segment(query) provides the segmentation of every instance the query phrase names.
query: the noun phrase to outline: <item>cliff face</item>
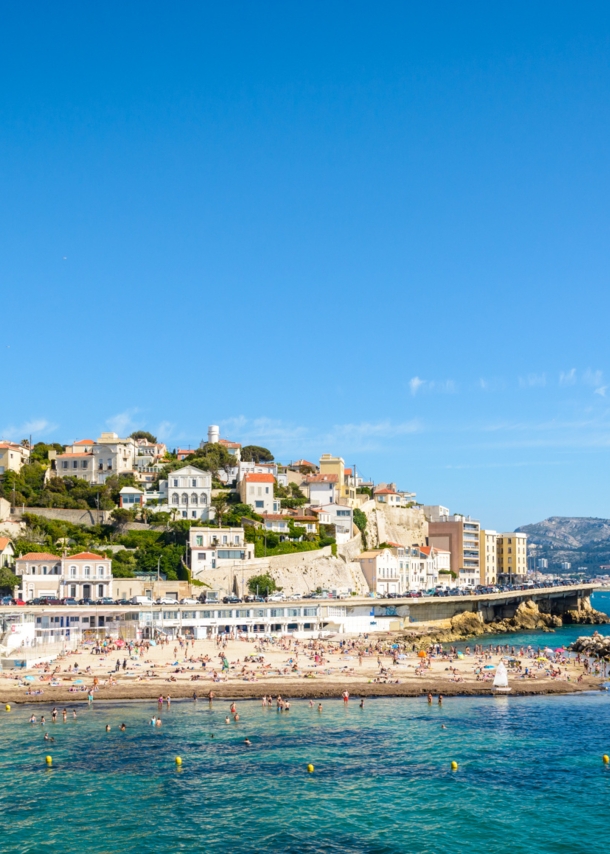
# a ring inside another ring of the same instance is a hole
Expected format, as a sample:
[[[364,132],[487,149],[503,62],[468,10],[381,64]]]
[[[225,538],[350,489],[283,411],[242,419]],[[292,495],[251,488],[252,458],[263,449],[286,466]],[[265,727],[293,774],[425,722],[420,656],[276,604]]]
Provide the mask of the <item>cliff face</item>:
[[[379,544],[385,542],[394,542],[405,546],[420,545],[425,545],[428,532],[428,524],[424,516],[423,509],[418,507],[408,508],[393,508],[385,507],[371,500],[365,503],[361,508],[367,517],[367,542],[368,548],[374,548]]]

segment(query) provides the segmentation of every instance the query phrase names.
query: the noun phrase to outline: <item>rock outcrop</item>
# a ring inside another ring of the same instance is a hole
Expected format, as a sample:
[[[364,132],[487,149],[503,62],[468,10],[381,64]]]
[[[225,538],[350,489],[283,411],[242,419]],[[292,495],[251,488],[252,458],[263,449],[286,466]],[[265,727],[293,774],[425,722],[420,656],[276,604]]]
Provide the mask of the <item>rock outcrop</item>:
[[[428,526],[422,507],[402,508],[386,507],[371,500],[363,504],[361,508],[367,517],[367,548],[375,548],[378,544],[386,542],[398,543],[405,546],[420,545],[425,545],[428,534]]]
[[[610,623],[610,617],[604,613],[596,610],[592,607],[589,600],[586,599],[581,602],[579,609],[568,610],[564,615],[564,624],[581,624],[598,625]]]
[[[570,645],[570,649],[577,652],[610,660],[610,636],[601,636],[598,632],[594,632],[592,636],[588,636],[580,637]]]

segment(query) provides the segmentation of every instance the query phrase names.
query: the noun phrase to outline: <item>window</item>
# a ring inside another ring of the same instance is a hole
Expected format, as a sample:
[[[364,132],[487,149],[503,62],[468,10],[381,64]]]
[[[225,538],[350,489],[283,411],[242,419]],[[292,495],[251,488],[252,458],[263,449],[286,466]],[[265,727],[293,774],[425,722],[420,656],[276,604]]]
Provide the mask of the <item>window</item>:
[[[262,500],[256,500],[255,503],[255,507],[258,508],[264,508],[264,501]]]
[[[207,496],[204,494],[203,493],[200,497],[200,503],[203,505],[207,504]]]
[[[185,493],[183,493],[181,499],[181,503],[184,505],[188,505],[188,495]]]
[[[196,487],[197,485],[197,480],[195,477],[193,480],[192,478],[191,485],[192,487]]]
[[[179,503],[179,497],[177,493],[174,493],[172,496],[172,504],[174,505],[178,505]]]
[[[227,535],[223,535],[222,539],[222,543],[225,544],[227,544],[228,540]]]
[[[195,506],[198,504],[198,498],[196,493],[192,493],[191,498],[191,504]]]
[[[67,469],[68,467],[68,463],[67,461],[63,461],[62,463],[62,467],[63,469]]]
[[[104,566],[100,565],[99,567],[98,565],[98,577],[103,578],[105,573],[104,572]]]
[[[234,539],[234,543],[237,545],[238,545],[240,540],[239,535],[235,535]]]
[[[196,545],[201,546],[203,545],[203,538],[201,535],[197,535],[196,538]]]
[[[269,492],[269,487],[266,487],[265,492],[268,496]]]
[[[348,510],[337,510],[336,512],[336,516],[341,517],[349,517],[350,515],[350,511]]]
[[[242,550],[228,549],[219,549],[217,555],[219,559],[225,559],[242,560],[245,558],[245,554]]]
[[[174,487],[178,487],[179,485],[178,479],[174,479],[173,481],[173,485]]]
[[[84,470],[85,469],[88,467],[88,462],[87,460],[83,460],[81,464],[81,466]]]
[[[198,555],[198,560],[206,560],[206,552],[199,552]]]
[[[84,569],[84,576],[86,577],[90,577],[91,573],[91,569],[90,566],[85,566]]]

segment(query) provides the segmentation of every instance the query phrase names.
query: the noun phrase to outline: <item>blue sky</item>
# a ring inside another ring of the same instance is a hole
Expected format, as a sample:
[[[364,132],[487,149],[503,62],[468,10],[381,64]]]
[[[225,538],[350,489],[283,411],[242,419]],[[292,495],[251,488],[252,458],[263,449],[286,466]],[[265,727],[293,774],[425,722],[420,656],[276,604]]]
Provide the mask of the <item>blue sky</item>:
[[[2,290],[0,432],[4,437],[67,442],[108,430],[151,429],[172,446],[198,443],[212,422],[234,440],[268,445],[282,461],[336,452],[376,481],[393,480],[426,503],[442,503],[503,531],[553,515],[610,516],[610,368],[608,361],[610,7],[605,3],[308,2],[149,3],[0,4],[0,279]]]

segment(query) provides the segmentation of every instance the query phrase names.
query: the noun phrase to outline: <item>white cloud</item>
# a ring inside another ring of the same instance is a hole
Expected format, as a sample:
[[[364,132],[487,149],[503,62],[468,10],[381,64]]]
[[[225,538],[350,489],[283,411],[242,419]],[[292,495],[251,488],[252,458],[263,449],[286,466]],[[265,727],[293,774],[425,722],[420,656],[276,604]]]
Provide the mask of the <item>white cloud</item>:
[[[175,436],[176,429],[176,425],[168,421],[162,421],[153,432],[157,437],[159,441],[166,443]]]
[[[451,393],[452,394],[457,392],[457,384],[452,380],[439,381],[435,380],[427,381],[415,376],[409,381],[409,385],[412,395],[415,395],[421,389],[428,392],[447,393]]]
[[[559,384],[563,386],[574,385],[576,382],[576,370],[577,369],[573,368],[566,372],[560,372],[559,379]]]
[[[412,378],[409,382],[409,386],[412,394],[415,395],[418,391],[421,386],[425,385],[425,381],[416,376]]]
[[[32,442],[39,441],[41,437],[45,437],[50,433],[57,429],[57,425],[44,418],[33,418],[20,425],[9,425],[2,429],[2,437],[15,441],[19,441],[32,435]]]
[[[239,441],[243,444],[261,444],[269,448],[279,459],[296,458],[310,454],[316,458],[322,453],[336,453],[344,456],[349,453],[355,453],[366,450],[380,450],[388,440],[394,439],[421,431],[422,427],[418,421],[393,422],[389,420],[384,421],[337,424],[321,431],[268,418],[249,419],[241,416],[221,421],[221,431],[224,437]]]
[[[118,434],[122,437],[136,429],[138,429],[133,420],[133,416],[139,411],[136,407],[110,417],[105,421],[110,430]]]
[[[546,386],[546,374],[542,373],[543,374],[529,374],[525,377],[519,377],[519,386],[522,388],[531,388],[542,387]]]
[[[606,391],[608,387],[609,386],[605,385],[604,386],[600,386],[600,387],[595,389],[594,393],[603,397],[607,396],[606,395]]]
[[[589,368],[583,373],[583,382],[587,385],[595,387],[601,386],[603,382],[603,372],[600,370],[593,370]]]

